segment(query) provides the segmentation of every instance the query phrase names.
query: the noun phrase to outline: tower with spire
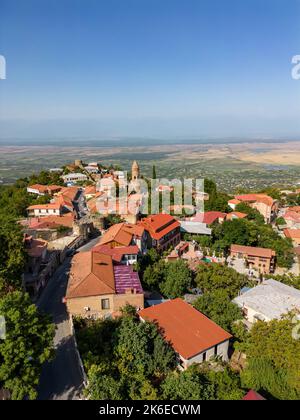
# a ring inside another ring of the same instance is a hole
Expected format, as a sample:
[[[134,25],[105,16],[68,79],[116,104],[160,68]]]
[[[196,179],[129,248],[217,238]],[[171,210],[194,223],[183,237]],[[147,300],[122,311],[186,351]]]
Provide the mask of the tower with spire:
[[[132,175],[132,181],[135,181],[139,179],[140,177],[140,169],[138,164],[136,160],[135,160],[132,165],[132,171],[131,169]]]

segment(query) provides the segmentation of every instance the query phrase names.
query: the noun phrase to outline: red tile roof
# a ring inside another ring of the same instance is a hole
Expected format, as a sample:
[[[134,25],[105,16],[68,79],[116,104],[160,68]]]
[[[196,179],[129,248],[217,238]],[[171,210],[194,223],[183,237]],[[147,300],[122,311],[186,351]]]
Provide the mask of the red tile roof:
[[[74,221],[74,217],[72,213],[67,213],[66,215],[60,216],[53,215],[47,216],[40,218],[32,218],[30,219],[28,224],[28,228],[33,229],[38,229],[55,228],[59,226],[72,227]]]
[[[287,210],[290,211],[298,213],[300,213],[300,206],[291,206],[290,208],[289,206]]]
[[[145,228],[153,239],[158,240],[160,239],[168,233],[175,229],[180,227],[180,223],[172,216],[168,214],[155,214],[157,215],[152,215],[142,219],[142,221],[138,223]]]
[[[300,214],[298,212],[292,211],[287,211],[283,217],[286,221],[287,220],[297,223],[300,223]]]
[[[260,202],[265,204],[269,206],[272,206],[275,200],[271,197],[265,194],[246,194],[242,195],[239,195],[235,196],[235,199],[245,202]]]
[[[241,201],[237,199],[232,199],[228,201],[229,202],[227,203],[234,204],[236,205],[241,203]]]
[[[44,240],[40,239],[35,239],[30,236],[25,236],[24,241],[26,251],[29,256],[34,258],[41,257],[45,249],[47,249],[48,242]]]
[[[284,229],[284,233],[287,238],[296,239],[300,239],[300,229]]]
[[[233,244],[232,246],[231,244],[231,252],[238,253],[242,253],[246,255],[251,256],[267,258],[271,258],[271,257],[276,255],[275,251],[271,249],[265,248],[255,247],[245,246]]]
[[[219,219],[223,219],[226,217],[226,213],[221,212],[217,211],[207,211],[209,212],[202,213],[198,213],[194,216],[189,219],[192,221],[197,222],[201,222],[209,225]]]
[[[249,390],[247,394],[244,396],[242,400],[265,400],[265,398],[263,398],[260,394],[255,391],[251,389],[252,390]]]
[[[112,258],[111,256],[95,252],[82,252],[75,255],[72,261],[72,263],[66,295],[66,299],[77,298],[92,296],[99,296],[109,294],[121,294],[126,292],[126,289],[134,289],[136,293],[143,293],[143,292],[137,271],[135,273],[132,268],[127,266],[113,267]]]
[[[46,209],[44,210],[51,209],[59,209],[61,208],[61,204],[59,203],[47,203],[49,204],[45,204],[33,205],[28,207],[27,210],[42,209]]]
[[[239,219],[248,217],[246,213],[239,212],[233,211],[235,212],[228,213],[226,216],[226,220],[231,220],[235,218],[239,218]]]
[[[93,296],[115,293],[115,286],[113,266],[111,256],[93,252],[82,252],[75,255],[72,261],[69,280],[66,295],[66,299],[71,298]]]
[[[129,246],[131,243],[134,237],[141,237],[144,232],[144,227],[139,225],[135,225],[127,223],[118,223],[109,228],[101,238],[100,243],[101,245],[110,243],[115,242],[124,246]]]
[[[198,354],[214,346],[231,338],[231,335],[204,315],[182,300],[182,299],[178,298],[139,311],[139,316],[144,320],[156,322],[161,329],[166,340],[170,342],[176,352],[186,359],[189,359]]]
[[[97,245],[91,250],[94,252],[98,252],[103,254],[110,255],[114,261],[119,262],[121,261],[124,255],[138,255],[139,252],[139,248],[135,245],[120,247],[111,248],[110,246],[106,245]]]

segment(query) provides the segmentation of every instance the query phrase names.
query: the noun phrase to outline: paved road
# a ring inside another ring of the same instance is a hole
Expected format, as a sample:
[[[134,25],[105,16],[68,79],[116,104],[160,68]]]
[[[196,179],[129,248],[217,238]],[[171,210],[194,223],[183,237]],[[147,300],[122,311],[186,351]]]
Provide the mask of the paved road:
[[[41,376],[38,399],[43,400],[62,400],[79,399],[79,395],[83,384],[83,378],[76,351],[74,339],[72,335],[68,314],[67,315],[65,304],[62,303],[62,299],[65,295],[71,258],[67,258],[52,277],[37,304],[40,309],[48,313],[52,316],[57,328],[54,341],[56,353],[55,359],[50,363],[45,365]]]
[[[77,249],[77,252],[85,252],[89,251],[99,242],[100,238],[100,236],[99,236],[95,238],[94,238],[87,243],[81,247]]]

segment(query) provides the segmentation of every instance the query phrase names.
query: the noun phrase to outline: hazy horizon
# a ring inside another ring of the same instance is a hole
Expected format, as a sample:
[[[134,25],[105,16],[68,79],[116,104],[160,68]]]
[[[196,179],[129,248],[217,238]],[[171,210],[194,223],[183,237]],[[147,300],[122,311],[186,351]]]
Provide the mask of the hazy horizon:
[[[300,102],[300,82],[291,78],[292,57],[299,53],[300,30],[299,26],[300,4],[299,0],[244,0],[186,0],[144,0],[102,0],[62,0],[58,2],[31,0],[0,0],[0,54],[5,57],[7,65],[7,79],[0,81],[0,138],[145,137],[150,138],[231,137],[268,138],[300,136],[299,106]]]

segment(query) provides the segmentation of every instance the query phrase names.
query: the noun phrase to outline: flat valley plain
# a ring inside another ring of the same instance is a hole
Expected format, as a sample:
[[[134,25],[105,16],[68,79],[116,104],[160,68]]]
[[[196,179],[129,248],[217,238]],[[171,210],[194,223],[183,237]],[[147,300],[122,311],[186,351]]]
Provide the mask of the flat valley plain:
[[[221,191],[234,192],[237,188],[258,189],[273,186],[286,187],[300,183],[300,141],[269,142],[257,141],[226,143],[176,144],[156,144],[152,145],[150,140],[146,146],[144,141],[141,145],[121,146],[114,144],[110,146],[83,145],[79,142],[62,141],[54,144],[36,145],[18,145],[0,144],[0,181],[4,184],[11,184],[17,179],[39,171],[62,166],[75,160],[80,159],[87,163],[94,161],[107,165],[113,164],[121,166],[125,170],[130,170],[131,164],[134,159],[138,161],[143,175],[151,177],[153,164],[156,166],[157,177],[170,179],[183,177],[190,178],[208,177],[216,181]]]

